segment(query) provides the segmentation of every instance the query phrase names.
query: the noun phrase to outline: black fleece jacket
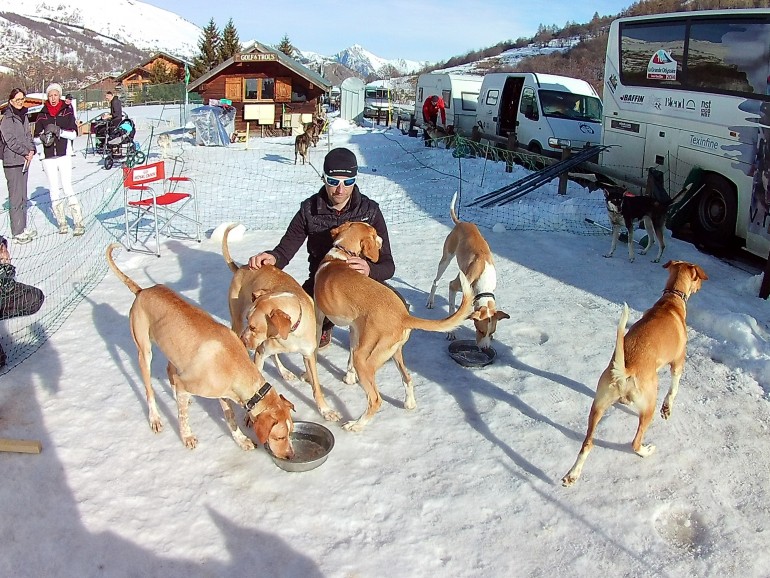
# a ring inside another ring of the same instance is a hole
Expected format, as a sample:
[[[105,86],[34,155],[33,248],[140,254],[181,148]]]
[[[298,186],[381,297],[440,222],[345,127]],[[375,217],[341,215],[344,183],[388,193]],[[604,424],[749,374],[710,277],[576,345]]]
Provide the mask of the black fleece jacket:
[[[311,283],[322,260],[332,246],[331,229],[347,222],[365,222],[373,226],[382,240],[380,256],[376,263],[370,262],[370,277],[381,282],[389,279],[395,274],[395,265],[392,257],[387,228],[378,204],[361,193],[356,184],[348,204],[340,213],[329,205],[328,197],[323,186],[318,192],[302,202],[299,210],[294,216],[279,243],[270,253],[276,257],[276,266],[282,269],[286,266],[307,238],[309,272]]]

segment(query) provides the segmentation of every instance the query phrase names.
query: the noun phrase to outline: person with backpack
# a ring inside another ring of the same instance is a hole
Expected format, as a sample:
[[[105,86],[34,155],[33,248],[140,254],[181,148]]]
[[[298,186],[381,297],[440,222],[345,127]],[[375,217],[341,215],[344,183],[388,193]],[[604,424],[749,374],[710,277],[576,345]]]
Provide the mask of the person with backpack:
[[[15,243],[22,244],[30,242],[38,234],[35,230],[27,227],[27,212],[28,198],[27,193],[29,164],[36,153],[35,147],[32,139],[25,101],[25,92],[19,88],[14,88],[9,95],[9,105],[0,118],[0,153],[8,189],[10,210],[9,212],[12,238]]]
[[[82,209],[72,187],[72,158],[67,154],[68,140],[74,140],[77,133],[77,127],[73,110],[61,100],[62,87],[58,83],[53,83],[47,87],[47,100],[38,115],[35,126],[34,133],[43,145],[44,156],[43,165],[49,184],[49,191],[53,211],[61,235],[69,232],[66,216],[66,210],[68,206],[74,225],[73,236],[82,236],[85,231]],[[60,195],[63,190],[67,205]]]

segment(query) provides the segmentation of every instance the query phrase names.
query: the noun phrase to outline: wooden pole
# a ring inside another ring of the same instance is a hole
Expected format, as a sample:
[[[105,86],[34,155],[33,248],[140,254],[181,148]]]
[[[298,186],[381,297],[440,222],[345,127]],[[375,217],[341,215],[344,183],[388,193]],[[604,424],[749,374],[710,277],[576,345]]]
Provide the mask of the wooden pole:
[[[516,136],[514,132],[508,133],[507,148],[510,154],[506,156],[506,162],[505,173],[511,173],[513,169],[513,152],[516,148]]]
[[[40,453],[42,447],[40,441],[34,440],[19,440],[3,438],[0,438],[0,452],[32,453],[36,454]]]
[[[566,195],[567,186],[568,180],[568,175],[566,171],[559,176],[558,195]],[[565,147],[562,151],[562,160],[567,160],[571,155],[571,149]]]

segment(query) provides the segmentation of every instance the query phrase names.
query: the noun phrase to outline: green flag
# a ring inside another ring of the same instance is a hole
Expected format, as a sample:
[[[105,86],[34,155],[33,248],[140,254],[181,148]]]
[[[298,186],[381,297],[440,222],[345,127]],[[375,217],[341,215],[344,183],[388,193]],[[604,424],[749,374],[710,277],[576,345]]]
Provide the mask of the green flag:
[[[190,72],[187,63],[185,63],[185,74],[184,78],[185,82],[185,85],[188,85],[190,80]]]

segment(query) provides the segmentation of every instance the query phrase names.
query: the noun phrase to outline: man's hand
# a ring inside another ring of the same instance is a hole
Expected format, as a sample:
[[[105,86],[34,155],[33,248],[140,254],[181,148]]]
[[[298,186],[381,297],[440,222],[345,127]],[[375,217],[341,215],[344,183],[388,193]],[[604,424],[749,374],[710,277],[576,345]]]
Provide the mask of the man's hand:
[[[4,244],[0,244],[0,264],[11,264],[11,257],[7,247],[7,243],[2,243]]]
[[[370,267],[368,261],[360,257],[351,256],[347,260],[348,266],[354,270],[367,276],[369,276],[370,271]]]
[[[265,265],[276,265],[276,257],[268,252],[263,252],[256,255],[252,256],[249,260],[248,264],[250,269],[258,269]]]

